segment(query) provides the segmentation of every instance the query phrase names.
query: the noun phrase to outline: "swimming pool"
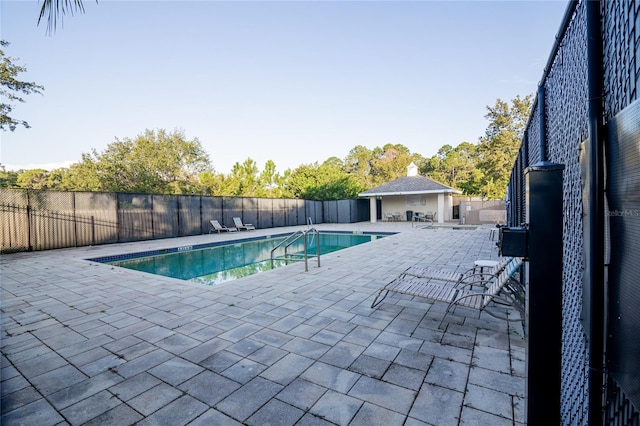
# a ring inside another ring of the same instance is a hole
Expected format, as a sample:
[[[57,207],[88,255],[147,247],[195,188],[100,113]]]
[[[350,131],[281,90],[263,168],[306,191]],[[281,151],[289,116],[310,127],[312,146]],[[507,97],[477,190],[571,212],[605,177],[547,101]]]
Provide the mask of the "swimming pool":
[[[145,272],[209,285],[213,285],[272,269],[271,250],[287,238],[290,233],[249,239],[179,247],[171,249],[152,251],[100,258],[88,259],[93,261]],[[368,242],[392,234],[390,233],[367,233],[319,232],[321,255]],[[316,254],[317,240],[313,235],[309,235],[307,252]],[[290,253],[302,252],[305,248],[301,238],[296,244],[290,248]],[[284,266],[292,261],[274,260],[274,267]]]

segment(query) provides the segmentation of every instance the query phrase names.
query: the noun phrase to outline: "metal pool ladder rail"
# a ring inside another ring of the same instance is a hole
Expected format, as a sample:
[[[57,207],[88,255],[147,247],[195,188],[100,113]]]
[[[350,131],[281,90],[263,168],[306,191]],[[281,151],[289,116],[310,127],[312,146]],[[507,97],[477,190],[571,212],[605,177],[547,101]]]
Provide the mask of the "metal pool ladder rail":
[[[319,231],[314,228],[309,228],[309,229],[297,231],[290,235],[272,249],[270,254],[271,266],[273,269],[275,260],[296,261],[305,261],[305,271],[308,271],[308,259],[311,256],[308,252],[308,235],[311,234],[311,238],[316,240],[316,250],[317,266],[320,267],[320,238]],[[304,249],[303,254],[297,253],[289,253],[288,251],[291,245],[303,238]],[[281,256],[274,256],[277,249],[283,249],[285,253]]]

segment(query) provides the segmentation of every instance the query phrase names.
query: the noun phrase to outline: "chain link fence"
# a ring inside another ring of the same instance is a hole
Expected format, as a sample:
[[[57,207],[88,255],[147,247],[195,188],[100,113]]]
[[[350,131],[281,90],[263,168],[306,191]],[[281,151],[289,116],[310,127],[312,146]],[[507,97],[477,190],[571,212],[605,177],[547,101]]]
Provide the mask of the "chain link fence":
[[[637,311],[640,289],[637,278],[640,273],[640,215],[633,215],[640,210],[640,105],[637,101],[640,77],[640,2],[616,1],[599,1],[602,63],[597,65],[604,85],[601,120],[609,136],[605,141],[589,141],[589,115],[590,111],[588,33],[587,1],[571,1],[543,76],[531,116],[509,181],[507,213],[509,226],[518,226],[526,221],[527,206],[525,168],[544,160],[565,165],[563,196],[564,209],[563,226],[563,313],[562,338],[561,423],[569,425],[605,424],[614,425],[638,425],[640,398],[639,380],[640,360],[640,316]],[[598,213],[603,222],[605,259],[600,267],[609,273],[602,286],[606,289],[605,318],[595,318],[589,310],[588,282],[592,277],[586,276],[585,253],[592,218],[588,214],[590,206],[588,152],[600,143],[604,146],[607,170],[605,183],[597,190],[606,195],[604,211]],[[607,335],[603,366],[590,366],[588,327],[589,321],[601,321],[600,327]],[[606,376],[602,388],[590,388],[590,375]],[[627,140],[622,141],[611,129],[614,125],[625,130]],[[619,204],[622,217],[613,219],[609,209]],[[590,407],[589,401],[602,401],[602,406]],[[625,149],[616,150],[614,144],[625,145]]]

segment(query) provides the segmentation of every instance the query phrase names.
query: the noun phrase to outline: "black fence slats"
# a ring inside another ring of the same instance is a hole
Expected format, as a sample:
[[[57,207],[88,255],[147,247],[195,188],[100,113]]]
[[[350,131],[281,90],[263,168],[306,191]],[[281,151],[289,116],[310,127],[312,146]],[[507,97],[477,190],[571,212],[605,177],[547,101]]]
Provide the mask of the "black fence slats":
[[[286,199],[272,199],[272,213],[273,227],[282,227],[287,225],[286,218]]]
[[[273,216],[273,207],[274,199],[265,199],[261,198],[256,201],[258,202],[257,206],[259,213],[259,217],[257,223],[257,227],[262,228],[270,228],[274,227]]]
[[[202,227],[202,216],[201,205],[202,203],[199,196],[186,196],[181,195],[177,196],[178,220],[178,236],[198,235],[204,229],[208,229],[207,226]]]
[[[259,221],[259,214],[260,212],[258,208],[258,198],[250,197],[245,197],[241,199],[242,201],[242,215],[240,216],[243,222],[244,223],[248,223],[256,226]]]
[[[204,234],[209,232],[211,219],[230,227],[234,225],[233,218],[240,217],[244,223],[250,223],[259,228],[268,228],[322,223],[326,222],[323,213],[325,209],[331,211],[333,222],[337,222],[338,217],[337,206],[342,206],[340,222],[349,223],[369,220],[368,200],[317,201],[292,199],[272,199],[249,197],[220,197],[177,195],[50,191],[0,188],[0,251],[4,253],[41,250],[166,238]]]
[[[632,301],[638,298],[637,263],[623,261],[638,258],[638,217],[633,216],[637,210],[638,185],[634,183],[634,174],[638,169],[637,142],[632,151],[619,156],[624,165],[610,164],[605,173],[612,181],[598,191],[606,192],[609,210],[621,211],[628,215],[620,218],[604,217],[606,223],[614,221],[604,242],[608,266],[609,315],[617,314],[621,319],[610,317],[603,326],[608,326],[607,334],[611,340],[606,348],[605,361],[608,369],[602,407],[589,407],[591,393],[602,393],[603,389],[589,389],[591,374],[600,374],[590,367],[589,346],[584,324],[592,320],[589,311],[584,309],[585,279],[585,229],[589,229],[592,218],[587,216],[586,206],[590,203],[589,194],[585,189],[588,177],[579,164],[583,151],[599,141],[589,141],[589,89],[587,39],[587,2],[573,1],[567,5],[567,12],[542,78],[538,95],[545,98],[535,102],[524,133],[523,142],[511,173],[508,190],[508,224],[515,227],[526,221],[527,203],[525,170],[542,160],[564,164],[563,203],[563,297],[561,395],[561,424],[582,425],[602,423],[600,418],[588,418],[599,412],[604,413],[604,425],[638,425],[638,407],[632,403],[640,401],[637,383],[638,372],[637,335],[640,318]],[[603,56],[601,68],[597,63],[592,70],[602,69],[604,110],[602,121],[606,128],[620,113],[639,100],[640,88],[640,2],[599,1]],[[629,191],[626,196],[617,199],[615,179],[622,173],[619,187]],[[606,161],[615,161],[615,152],[606,152]],[[625,366],[620,374],[614,370],[617,365]],[[616,254],[616,247],[624,247],[623,254]],[[540,111],[536,104],[541,101],[545,111]],[[637,141],[640,136],[639,129],[632,137]],[[604,142],[605,146],[615,138],[608,137]]]
[[[223,221],[223,197],[200,197],[201,226],[203,233],[209,232],[210,224],[210,220],[218,220],[222,225]]]
[[[233,217],[242,217],[242,199],[237,197],[222,197],[223,203],[223,224],[228,227],[232,227],[234,223]]]

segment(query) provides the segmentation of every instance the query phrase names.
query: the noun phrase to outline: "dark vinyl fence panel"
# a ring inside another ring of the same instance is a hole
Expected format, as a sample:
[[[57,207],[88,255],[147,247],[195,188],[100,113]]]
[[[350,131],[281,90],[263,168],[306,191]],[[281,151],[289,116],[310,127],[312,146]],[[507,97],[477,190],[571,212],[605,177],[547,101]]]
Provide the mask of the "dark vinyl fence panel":
[[[297,215],[298,220],[297,221],[297,225],[303,225],[307,224],[307,220],[308,216],[306,214],[305,204],[305,200],[301,200],[297,199],[296,202],[295,208]]]
[[[210,228],[210,220],[217,220],[223,225],[223,201],[222,197],[199,197],[201,204],[200,208],[201,214],[201,228],[202,232],[209,232]]]
[[[259,228],[270,228],[274,227],[273,216],[273,199],[264,199],[262,198],[258,200],[259,219],[257,223]]]
[[[202,200],[197,196],[186,196],[180,195],[177,197],[178,205],[178,222],[179,224],[178,235],[183,236],[198,235],[204,230],[206,230],[208,225],[203,227],[202,221],[201,210]]]
[[[637,407],[640,402],[640,336],[638,332],[640,321],[640,287],[638,279],[640,275],[640,190],[640,102],[635,102],[610,120],[607,142],[608,197],[609,201],[608,210],[610,237],[609,282],[609,305],[610,315],[607,346],[610,355],[609,364],[609,374],[624,390],[627,396]]]
[[[305,200],[305,208],[306,212],[305,216],[310,217],[313,223],[321,223],[325,222],[323,216],[323,202],[309,200]]]
[[[259,215],[260,213],[258,207],[258,198],[251,197],[241,198],[242,202],[242,213],[240,216],[243,222],[251,224],[255,226],[259,223]]]
[[[325,222],[330,223],[338,223],[338,208],[337,201],[323,201],[323,215]]]
[[[356,200],[339,200],[336,202],[337,206],[337,223],[350,223],[351,217],[351,208],[352,204],[351,202]]]
[[[287,225],[286,220],[286,200],[282,199],[272,199],[273,204],[272,208],[273,226],[276,227],[282,227]]]
[[[234,223],[233,218],[236,217],[242,217],[242,198],[234,197],[222,197],[223,201],[223,224],[229,227],[233,226]]]
[[[4,252],[26,251],[31,249],[29,225],[29,206],[28,193],[21,191],[0,191],[0,213],[4,219],[0,223],[0,241]]]
[[[152,195],[146,194],[127,194],[117,193],[118,201],[117,209],[118,217],[119,241],[125,242],[154,239],[153,222],[153,199]]]
[[[172,195],[152,195],[153,207],[153,238],[169,238],[179,236],[179,225],[178,221],[179,215],[176,213],[178,209],[178,196]]]
[[[640,281],[638,281],[640,252],[640,109],[639,101],[640,80],[640,4],[636,2],[608,2],[601,2],[602,14],[604,78],[605,95],[604,100],[604,113],[607,124],[607,135],[605,148],[607,164],[606,201],[608,205],[607,223],[609,232],[607,242],[609,267],[608,298],[609,319],[607,333],[607,348],[609,372],[607,419],[610,424],[628,424],[639,425],[640,393],[640,316],[637,308],[640,303]]]
[[[42,213],[33,217],[30,224],[30,240],[34,250],[43,250],[69,247],[73,247],[77,245],[74,221],[74,201],[72,195],[68,193],[57,193],[55,197],[50,198],[45,196],[41,193],[35,193],[29,195],[29,202],[32,208]]]
[[[298,217],[297,200],[293,199],[286,199],[285,202],[285,218],[287,226],[294,226],[298,225]]]
[[[249,197],[216,197],[177,195],[73,192],[0,188],[0,249],[1,253],[50,249],[197,235],[210,232],[210,220],[215,219],[227,226],[234,226],[233,217],[240,217],[244,223],[250,223],[259,228],[268,228],[304,225],[309,217],[313,224],[324,223],[323,201],[285,199],[269,199]],[[363,204],[354,200],[331,201],[333,222],[337,222],[337,205],[346,206],[349,215],[340,217],[344,224],[369,219],[368,211],[358,211],[358,207]]]
[[[118,242],[118,215],[117,208],[118,202],[116,194],[108,193],[99,193],[84,192],[80,193],[75,193],[75,207],[76,225],[78,237],[78,245],[83,246],[94,245],[98,242],[105,243],[113,243]]]

